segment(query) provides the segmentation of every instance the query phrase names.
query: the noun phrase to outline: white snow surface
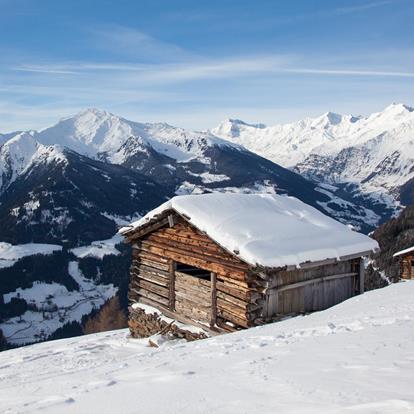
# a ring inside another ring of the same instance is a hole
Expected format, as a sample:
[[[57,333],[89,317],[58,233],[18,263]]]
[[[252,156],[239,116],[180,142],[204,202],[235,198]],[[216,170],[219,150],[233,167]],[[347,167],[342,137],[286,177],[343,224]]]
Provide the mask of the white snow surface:
[[[62,250],[62,246],[50,244],[31,243],[18,245],[14,245],[4,242],[0,242],[0,268],[10,267],[14,265],[17,261],[25,257],[39,254],[46,255],[52,254],[53,252]]]
[[[302,263],[340,257],[367,251],[375,251],[378,247],[377,242],[367,236],[353,231],[346,226],[326,216],[314,208],[293,197],[268,194],[231,194],[213,193],[208,194],[176,196],[150,212],[141,219],[119,230],[121,234],[144,225],[166,210],[173,210],[189,218],[190,222],[227,250],[235,254],[249,264],[273,267],[292,265],[298,266]]]
[[[108,332],[33,345],[0,353],[0,413],[28,413],[37,412],[59,414],[69,413],[132,414],[174,413],[187,414],[217,413],[284,414],[394,414],[414,412],[414,281],[396,284],[352,298],[328,310],[290,319],[260,327],[189,343],[178,341],[164,341],[159,348],[148,347],[148,339],[130,339],[126,330]]]
[[[76,257],[81,258],[92,257],[100,259],[107,255],[119,255],[120,251],[114,247],[118,244],[122,243],[122,238],[119,234],[115,234],[111,239],[96,241],[92,242],[90,245],[74,248],[70,250]]]
[[[414,246],[407,248],[403,250],[397,252],[392,256],[395,257],[408,253],[409,253],[414,251]]]

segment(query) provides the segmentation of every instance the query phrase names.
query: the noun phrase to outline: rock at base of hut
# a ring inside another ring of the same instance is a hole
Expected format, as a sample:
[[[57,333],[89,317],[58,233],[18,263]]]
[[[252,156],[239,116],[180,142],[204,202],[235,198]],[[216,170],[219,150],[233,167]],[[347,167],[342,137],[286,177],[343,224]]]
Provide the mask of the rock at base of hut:
[[[132,337],[137,338],[144,338],[161,333],[166,334],[174,338],[182,338],[190,341],[208,338],[209,334],[202,329],[191,325],[183,324],[165,316],[162,312],[155,308],[150,306],[138,303],[136,303],[129,308],[129,318],[128,323],[130,331]]]

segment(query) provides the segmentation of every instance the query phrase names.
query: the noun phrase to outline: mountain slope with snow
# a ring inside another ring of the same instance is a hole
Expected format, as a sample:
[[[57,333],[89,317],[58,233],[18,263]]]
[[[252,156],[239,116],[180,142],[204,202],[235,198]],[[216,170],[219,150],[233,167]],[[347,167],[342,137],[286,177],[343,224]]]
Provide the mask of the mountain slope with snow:
[[[401,186],[414,177],[414,109],[402,104],[392,104],[381,112],[365,117],[327,113],[317,118],[308,118],[296,123],[266,127],[262,125],[250,125],[237,120],[227,120],[211,131],[215,134],[239,144],[283,166],[293,169],[311,179],[334,185],[351,183],[358,186],[363,194],[371,195],[377,192],[392,195],[395,201],[399,202]]]
[[[204,148],[208,146],[217,145],[235,146],[207,132],[195,132],[186,130],[163,123],[140,123],[127,120],[105,111],[91,108],[70,117],[62,119],[58,123],[35,134],[36,140],[45,145],[52,145],[57,144],[71,149],[84,155],[96,157],[98,155],[113,163],[122,164],[125,160],[120,149],[128,139],[133,138],[137,147],[144,151],[150,148],[164,155],[179,161],[185,161],[201,155]]]
[[[118,164],[141,173],[179,194],[217,191],[250,192],[259,191],[285,193],[295,196],[343,222],[351,224],[366,231],[370,230],[381,218],[383,211],[369,205],[359,206],[353,202],[352,197],[340,197],[334,188],[319,188],[313,183],[295,173],[256,155],[243,147],[220,138],[209,132],[189,131],[162,123],[137,123],[98,109],[88,109],[68,118],[64,118],[54,125],[38,132],[32,131],[26,134],[21,134],[7,141],[0,149],[0,175],[4,177],[2,191],[35,162],[38,150],[44,152],[54,148],[65,148],[87,157],[103,161],[109,164]],[[10,146],[14,141],[21,143],[24,139],[32,143],[33,148],[23,152]],[[28,154],[22,159],[20,153]]]
[[[412,386],[414,379],[414,282],[403,282],[353,298],[327,310],[235,333],[189,343],[179,342],[164,342],[160,348],[149,347],[147,339],[137,340],[128,338],[126,330],[115,331],[30,346],[0,353],[1,382],[0,393],[0,411],[26,413],[41,411],[47,413],[153,413],[266,413],[378,413],[389,414],[414,412],[414,397]]]
[[[9,340],[19,344],[46,338],[54,328],[62,326],[59,321],[79,321],[80,314],[73,315],[63,304],[67,301],[74,300],[71,306],[76,307],[77,301],[86,300],[79,284],[69,269],[70,262],[78,263],[86,278],[91,281],[89,300],[113,283],[124,298],[128,279],[129,254],[123,250],[119,257],[112,239],[121,222],[143,214],[175,195],[217,192],[250,193],[260,192],[286,194],[295,197],[344,223],[368,232],[392,213],[381,203],[366,202],[337,187],[313,182],[254,153],[237,144],[226,141],[209,132],[189,131],[162,123],[138,123],[95,109],[88,109],[40,131],[32,131],[1,135],[0,154],[0,242],[12,243],[14,248],[26,243],[55,244],[63,247],[62,251],[46,256],[22,258],[0,272],[3,282],[0,293],[16,299],[20,306],[8,303],[0,305],[0,322],[6,325]],[[25,304],[18,300],[18,288],[33,289],[39,282],[47,293],[52,289],[60,299],[48,314],[51,321],[47,326],[41,320],[44,304],[49,302],[48,293],[36,297],[35,315],[25,313]],[[76,257],[77,247],[89,253]],[[16,337],[17,323],[23,331]],[[98,257],[87,257],[93,251]],[[54,289],[44,283],[59,287]],[[72,315],[65,319],[62,314]],[[91,307],[83,306],[85,312]]]

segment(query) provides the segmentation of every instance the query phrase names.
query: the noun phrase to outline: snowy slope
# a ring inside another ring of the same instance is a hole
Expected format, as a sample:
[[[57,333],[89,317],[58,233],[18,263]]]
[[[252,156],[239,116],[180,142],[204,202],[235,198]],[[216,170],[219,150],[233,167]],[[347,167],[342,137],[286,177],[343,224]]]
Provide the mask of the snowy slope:
[[[19,245],[13,245],[0,241],[0,268],[10,267],[22,258],[25,257],[39,254],[46,255],[53,253],[54,251],[58,251],[62,249],[62,247],[58,245],[46,244],[41,244],[31,243]]]
[[[317,118],[308,118],[296,123],[266,127],[262,125],[250,125],[237,120],[227,120],[211,131],[215,134],[239,144],[283,166],[292,168],[309,177],[330,184],[349,182],[360,184],[363,192],[368,193],[375,191],[395,193],[398,188],[414,176],[413,164],[414,160],[414,109],[402,104],[392,104],[381,112],[365,117],[327,113]]]
[[[309,414],[340,413],[380,413],[384,414],[409,413],[414,412],[414,395],[412,387],[414,380],[414,282],[405,282],[355,297],[328,310],[240,332],[191,343],[164,343],[159,349],[148,347],[148,340],[129,340],[126,331],[114,331],[31,346],[4,352],[0,356],[1,385],[0,390],[0,413],[25,413],[41,411],[47,413],[174,413],[305,413]]]

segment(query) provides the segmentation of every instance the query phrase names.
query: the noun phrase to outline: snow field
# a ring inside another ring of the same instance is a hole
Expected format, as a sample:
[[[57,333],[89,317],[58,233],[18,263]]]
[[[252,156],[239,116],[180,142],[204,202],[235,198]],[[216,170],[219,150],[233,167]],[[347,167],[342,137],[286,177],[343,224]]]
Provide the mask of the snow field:
[[[190,343],[179,341],[165,342],[158,348],[149,348],[147,339],[131,340],[126,330],[109,332],[45,343],[0,353],[0,413],[24,413],[41,411],[45,413],[166,413],[319,413],[376,413],[389,414],[414,412],[414,298],[414,281],[397,284],[353,298],[325,311],[239,332]]]

